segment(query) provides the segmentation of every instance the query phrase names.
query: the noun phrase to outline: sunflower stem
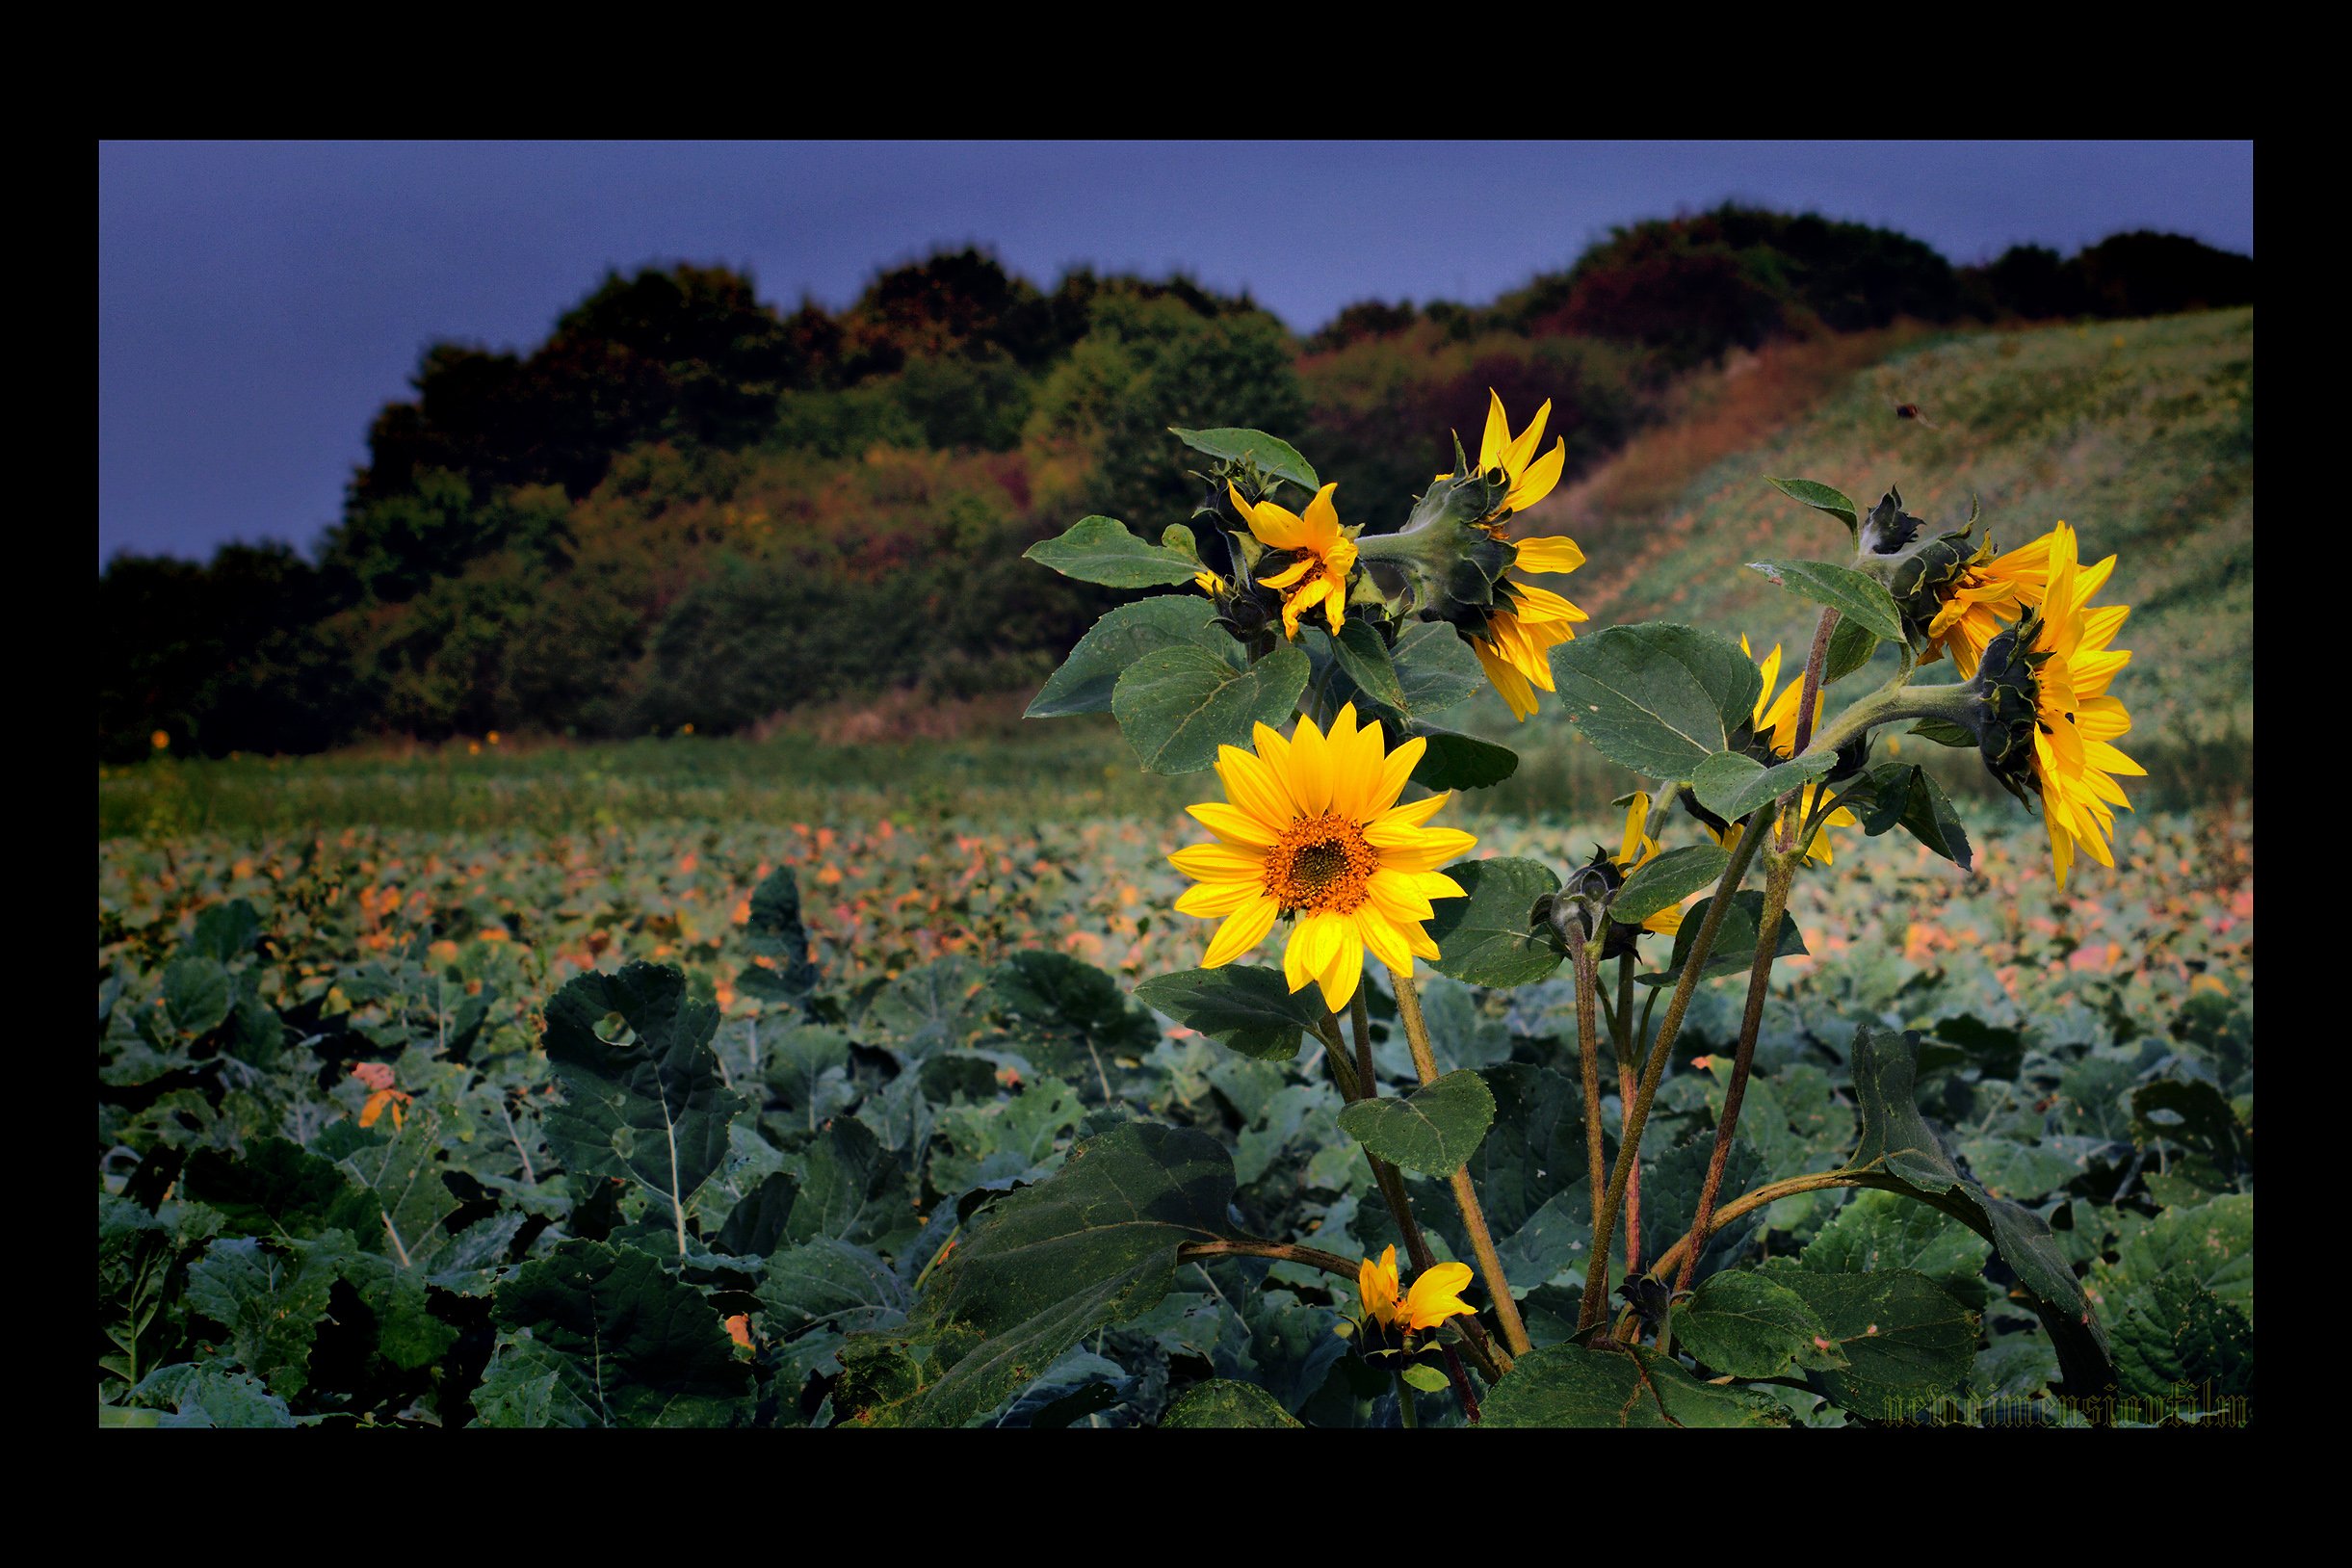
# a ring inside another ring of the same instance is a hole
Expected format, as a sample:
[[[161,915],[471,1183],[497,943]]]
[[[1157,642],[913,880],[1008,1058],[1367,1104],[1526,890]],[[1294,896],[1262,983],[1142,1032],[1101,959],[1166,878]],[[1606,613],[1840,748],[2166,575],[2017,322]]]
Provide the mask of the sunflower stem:
[[[1771,936],[1760,935],[1751,972],[1733,1069],[1686,1248],[1674,1288],[1677,1293],[1689,1289],[1711,1226],[1738,1119],[1778,944]],[[1764,899],[1758,930],[1777,934],[1795,875],[1797,859],[1792,849],[1766,854]],[[1661,1352],[1665,1346],[1665,1334],[1661,1331]]]
[[[1752,815],[1718,882],[1686,961],[1647,1060],[1635,1097],[1628,1109],[1618,1155],[1592,1245],[1579,1318],[1580,1334],[1601,1322],[1606,1309],[1612,1236],[1607,1234],[1634,1168],[1647,1116],[1692,995],[1709,957],[1732,900],[1771,823],[1761,809]]]
[[[1969,683],[1947,685],[1889,687],[1857,701],[1813,736],[1810,744],[1794,752],[1799,756],[1834,751],[1875,726],[1909,719],[1935,718],[1973,731],[1982,699]]]
[[[1493,1303],[1505,1344],[1513,1356],[1528,1354],[1531,1347],[1466,1164],[1452,1171],[1450,1181],[1455,1201]],[[1425,1086],[1437,1078],[1432,1047],[1411,975],[1392,968],[1391,973],[1398,1008],[1420,1079]]]
[[[1618,991],[1613,1054],[1618,1072],[1621,1100],[1621,1134],[1633,1098],[1634,1082],[1632,1070],[1632,1005],[1636,960],[1635,954],[1630,951],[1619,957]],[[1640,1245],[1640,1189],[1638,1164],[1634,1166],[1628,1182],[1625,1210],[1627,1267],[1629,1275],[1638,1268]]]
[[[1599,1208],[1605,1189],[1605,1163],[1598,1058],[1600,1042],[1596,1005],[1599,986],[1596,946],[1586,931],[1581,910],[1568,914],[1564,935],[1573,961],[1575,993],[1578,1018],[1580,1067],[1586,1137],[1589,1195],[1593,1210],[1592,1228],[1597,1236],[1601,1231]]]
[[[1393,1373],[1398,1405],[1401,1427],[1407,1429],[1419,1428],[1420,1424],[1414,1402],[1414,1391],[1405,1383],[1402,1372],[1398,1371]]]

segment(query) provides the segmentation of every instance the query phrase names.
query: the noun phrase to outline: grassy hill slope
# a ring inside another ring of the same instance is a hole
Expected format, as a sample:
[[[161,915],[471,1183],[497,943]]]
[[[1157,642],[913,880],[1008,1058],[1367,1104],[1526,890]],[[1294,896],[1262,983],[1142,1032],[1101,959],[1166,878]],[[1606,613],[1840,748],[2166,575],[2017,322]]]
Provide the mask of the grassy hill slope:
[[[1812,609],[1741,567],[1745,561],[1793,557],[1839,558],[1850,547],[1837,522],[1779,497],[1763,475],[1808,477],[1837,485],[1866,506],[1895,484],[1910,510],[1947,527],[1967,516],[1972,490],[1983,501],[1981,527],[2002,547],[2024,542],[2064,519],[2079,532],[2086,560],[2122,556],[2104,598],[2135,607],[2121,641],[2137,655],[2116,684],[2151,751],[2194,742],[2240,746],[2252,738],[2253,311],[2241,309],[2152,320],[1928,337],[1896,349],[1774,431],[1708,463],[1668,500],[1659,475],[1691,445],[1691,430],[1755,399],[1739,383],[1776,370],[1769,359],[1736,361],[1697,390],[1686,419],[1645,434],[1583,483],[1535,510],[1532,533],[1570,532],[1590,557],[1569,591],[1601,624],[1668,616],[1746,631],[1761,650],[1778,639],[1795,651],[1810,638]],[[1925,422],[1897,417],[1900,404],[1917,404]]]

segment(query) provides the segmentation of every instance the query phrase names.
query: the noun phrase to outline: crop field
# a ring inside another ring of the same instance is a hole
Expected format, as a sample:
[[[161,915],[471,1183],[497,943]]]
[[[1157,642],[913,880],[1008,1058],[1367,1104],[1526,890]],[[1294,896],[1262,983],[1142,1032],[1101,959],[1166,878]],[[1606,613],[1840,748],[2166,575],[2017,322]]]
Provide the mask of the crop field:
[[[1231,1210],[1253,1234],[1300,1236],[1352,1260],[1397,1241],[1311,1035],[1287,1060],[1238,1054],[1133,1002],[1137,979],[1197,962],[1207,925],[1169,912],[1181,880],[1164,856],[1193,836],[1173,809],[1052,821],[897,813],[719,826],[707,820],[527,825],[126,834],[101,839],[98,909],[101,1418],[130,1424],[831,1424],[888,1415],[887,1390],[843,1370],[844,1336],[901,1325],[981,1203],[1055,1172],[1076,1142],[1134,1121],[1202,1130],[1233,1152]],[[2037,826],[2009,807],[1976,812],[1977,872],[1966,876],[1903,837],[1851,841],[1793,902],[1809,954],[1777,968],[1731,1178],[1739,1189],[1835,1165],[1859,1137],[1848,1048],[1857,1025],[1921,1031],[1919,1098],[1987,1189],[2043,1214],[2105,1318],[2145,1412],[2225,1412],[2251,1385],[2252,867],[2250,823],[2231,810],[2128,818],[2116,874],[2092,869],[2058,896]],[[1184,1264],[1151,1311],[983,1383],[949,1414],[1000,1426],[1158,1424],[1187,1387],[1246,1380],[1310,1424],[1393,1424],[1396,1393],[1333,1333],[1354,1292],[1301,1264],[1237,1256]],[[1946,1288],[1873,1358],[1765,1386],[1777,1407],[1743,1419],[1999,1421],[2005,1408],[2047,1410],[2056,1353],[1984,1242],[1956,1221],[1875,1191],[1785,1197],[1709,1250],[1797,1268],[1903,1267]],[[1565,979],[1491,994],[1430,975],[1424,996],[1442,1066],[1476,1069],[1496,1091],[1499,1122],[1475,1163],[1535,1343],[1567,1335],[1589,1240],[1572,1006]],[[639,1184],[580,1179],[549,1146],[551,1005],[566,986],[637,961],[674,966],[718,1013],[708,1163],[676,1219]],[[1638,1184],[1643,1263],[1686,1229],[1738,1021],[1738,980],[1703,984],[1658,1103]],[[604,1350],[624,1376],[583,1381],[574,1305],[590,1286],[627,1297],[636,1329]],[[1611,829],[1477,818],[1477,851],[1571,859]],[[611,1279],[580,1282],[555,1266],[566,1237],[610,1242]],[[1412,1078],[1388,995],[1372,995],[1382,1076]],[[1437,1183],[1407,1177],[1436,1247],[1461,1252]],[[638,1267],[632,1236],[679,1254],[674,1270]]]

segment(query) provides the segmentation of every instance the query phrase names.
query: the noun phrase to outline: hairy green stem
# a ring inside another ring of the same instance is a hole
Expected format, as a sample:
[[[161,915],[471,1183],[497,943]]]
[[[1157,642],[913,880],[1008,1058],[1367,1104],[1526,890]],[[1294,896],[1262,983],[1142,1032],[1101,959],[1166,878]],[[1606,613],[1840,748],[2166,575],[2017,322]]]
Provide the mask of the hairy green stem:
[[[1632,1169],[1637,1164],[1639,1144],[1651,1105],[1679,1032],[1690,998],[1707,964],[1730,903],[1769,826],[1765,812],[1752,814],[1710,902],[1647,1058],[1636,1095],[1627,1111],[1618,1156],[1611,1176],[1599,1228],[1593,1238],[1579,1319],[1580,1333],[1600,1322],[1606,1310],[1611,1237],[1608,1229],[1625,1195]]]
[[[1889,687],[1857,701],[1812,737],[1810,743],[1795,753],[1801,756],[1834,751],[1873,727],[1901,719],[1927,718],[1937,719],[1973,730],[1980,699],[1968,684]]]
[[[1401,1427],[1407,1429],[1419,1428],[1420,1424],[1414,1402],[1414,1392],[1405,1381],[1401,1370],[1393,1373],[1398,1405]]]
[[[1469,1241],[1491,1297],[1504,1342],[1513,1356],[1528,1354],[1531,1347],[1466,1164],[1452,1171],[1450,1182]],[[1391,974],[1398,1008],[1420,1078],[1424,1086],[1438,1078],[1430,1039],[1419,1002],[1417,989],[1409,974],[1392,969]]]

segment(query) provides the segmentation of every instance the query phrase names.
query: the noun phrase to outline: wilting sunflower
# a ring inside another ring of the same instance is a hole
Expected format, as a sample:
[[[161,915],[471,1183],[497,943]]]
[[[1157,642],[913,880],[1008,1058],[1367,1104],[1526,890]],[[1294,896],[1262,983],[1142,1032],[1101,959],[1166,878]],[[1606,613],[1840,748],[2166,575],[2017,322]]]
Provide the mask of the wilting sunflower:
[[[1439,951],[1421,924],[1434,914],[1430,900],[1464,896],[1464,890],[1439,868],[1462,857],[1477,841],[1469,832],[1423,826],[1449,798],[1450,792],[1400,806],[1396,803],[1426,745],[1418,736],[1390,752],[1377,723],[1359,728],[1352,703],[1341,709],[1327,735],[1303,716],[1289,741],[1262,722],[1255,728],[1255,753],[1222,745],[1216,770],[1228,800],[1191,805],[1189,813],[1216,835],[1216,842],[1180,849],[1170,861],[1198,883],[1176,901],[1179,913],[1221,920],[1202,963],[1216,968],[1256,948],[1281,916],[1294,920],[1284,953],[1283,969],[1293,992],[1314,981],[1334,1012],[1346,1006],[1358,986],[1365,952],[1408,977],[1416,955],[1435,959]]]
[[[2130,715],[2107,688],[2131,656],[2109,645],[2130,612],[2126,605],[2089,609],[2086,602],[2112,571],[2114,557],[2087,569],[2079,565],[2075,531],[2061,523],[2051,536],[2046,596],[2038,609],[1985,646],[1978,687],[2025,687],[2033,699],[2029,779],[2042,799],[2057,884],[2063,887],[2078,847],[2103,866],[2112,868],[2113,810],[2130,807],[2115,776],[2144,776],[2146,771],[2112,744],[2130,730]]]
[[[2052,548],[2058,534],[2054,531],[2017,549],[1995,557],[1989,545],[1962,568],[1957,579],[1945,590],[1944,602],[1926,628],[1928,643],[1923,662],[1932,662],[1948,651],[1963,678],[1973,678],[1986,647],[2000,631],[2045,598],[2051,574]],[[2094,589],[2112,571],[2113,556],[2095,569]]]
[[[1646,823],[1652,800],[1646,792],[1635,792],[1629,805],[1620,849],[1613,859],[1620,873],[1627,877],[1661,852],[1661,844],[1646,832]],[[1638,923],[1638,929],[1671,935],[1679,931],[1683,917],[1681,904],[1670,904]]]
[[[1332,501],[1337,483],[1324,484],[1308,504],[1302,516],[1267,500],[1249,504],[1229,484],[1231,500],[1256,538],[1269,550],[1294,556],[1288,565],[1259,580],[1262,586],[1281,591],[1285,636],[1295,639],[1301,614],[1320,604],[1334,635],[1341,630],[1348,577],[1357,561],[1357,546],[1343,531]]]
[[[1395,1245],[1389,1245],[1378,1262],[1364,1258],[1359,1272],[1359,1293],[1368,1324],[1415,1332],[1431,1330],[1452,1316],[1475,1315],[1475,1311],[1458,1294],[1474,1278],[1470,1267],[1457,1262],[1438,1263],[1423,1272],[1400,1301]]]

